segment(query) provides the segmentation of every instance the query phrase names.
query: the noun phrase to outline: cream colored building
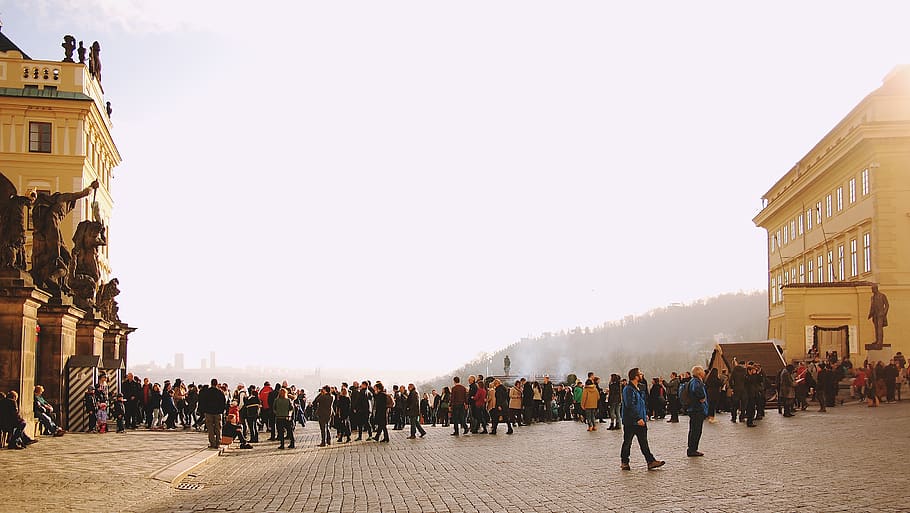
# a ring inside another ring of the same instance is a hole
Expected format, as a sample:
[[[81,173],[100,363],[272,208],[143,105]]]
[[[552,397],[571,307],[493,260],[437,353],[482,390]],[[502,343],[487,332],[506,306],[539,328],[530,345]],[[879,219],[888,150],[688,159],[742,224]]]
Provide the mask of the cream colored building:
[[[767,229],[769,310],[768,337],[784,347],[786,361],[803,358],[814,345],[823,357],[827,351],[837,351],[839,357],[849,353],[855,365],[867,358],[887,360],[893,352],[910,350],[910,322],[906,313],[910,312],[910,66],[899,66],[886,76],[881,87],[866,97],[762,197],[764,208],[753,220],[757,226]],[[874,342],[874,327],[868,318],[872,284],[878,284],[891,302],[884,342],[893,346],[869,351],[865,345]]]
[[[113,207],[111,183],[114,168],[122,161],[111,135],[112,123],[108,114],[101,84],[89,71],[88,64],[79,63],[77,53],[73,57],[77,62],[33,60],[0,31],[0,171],[15,184],[21,195],[32,189],[53,192],[71,192],[83,189],[96,179],[101,183],[96,198],[102,220],[106,226],[109,246],[116,237],[116,229],[111,228],[110,218]],[[80,221],[91,218],[93,195],[80,201],[61,227],[68,246],[72,246],[71,237]],[[103,282],[110,280],[109,247],[100,247]],[[27,253],[31,256],[31,235],[29,231]],[[65,56],[61,47],[61,60]]]

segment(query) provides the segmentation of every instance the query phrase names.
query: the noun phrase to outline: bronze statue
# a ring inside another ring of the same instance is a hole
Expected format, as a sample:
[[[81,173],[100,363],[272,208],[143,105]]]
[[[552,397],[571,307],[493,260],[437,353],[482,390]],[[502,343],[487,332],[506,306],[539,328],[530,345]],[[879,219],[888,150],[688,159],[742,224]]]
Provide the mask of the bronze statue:
[[[72,291],[74,305],[90,312],[94,307],[101,279],[101,270],[98,255],[98,247],[107,245],[105,225],[98,221],[83,220],[78,225],[73,237],[74,244],[69,273],[69,285]]]
[[[25,251],[27,210],[34,201],[34,195],[24,196],[18,196],[15,186],[0,172],[0,269],[9,268],[21,270],[26,270],[26,258]]]
[[[64,35],[64,41],[61,46],[65,49],[65,57],[62,62],[74,62],[73,58],[73,53],[76,47],[76,43],[75,38],[71,35]]]
[[[508,355],[506,355],[503,362],[504,364],[504,374],[505,376],[509,376],[510,366],[510,359]]]
[[[96,41],[90,46],[90,72],[96,79],[100,85],[101,81],[101,71],[102,67],[101,65],[100,54],[101,48],[99,43]]]
[[[99,288],[96,306],[100,311],[102,319],[112,322],[120,322],[119,313],[119,307],[115,298],[120,293],[119,286],[119,280],[115,278]]]
[[[36,286],[49,292],[58,299],[64,293],[68,293],[67,274],[72,258],[64,242],[59,223],[74,209],[77,201],[87,196],[100,185],[96,179],[90,186],[78,192],[68,193],[38,193],[32,213],[34,230],[33,235],[32,267],[31,274]]]
[[[79,63],[81,64],[85,64],[86,62],[86,54],[87,50],[84,46],[83,41],[79,41],[78,46],[77,52],[79,57]]]
[[[881,349],[884,345],[884,341],[883,328],[888,326],[887,316],[889,309],[889,305],[886,294],[880,292],[877,284],[872,285],[872,295],[870,303],[870,310],[868,318],[871,319],[875,330],[875,341],[872,345],[877,349]]]

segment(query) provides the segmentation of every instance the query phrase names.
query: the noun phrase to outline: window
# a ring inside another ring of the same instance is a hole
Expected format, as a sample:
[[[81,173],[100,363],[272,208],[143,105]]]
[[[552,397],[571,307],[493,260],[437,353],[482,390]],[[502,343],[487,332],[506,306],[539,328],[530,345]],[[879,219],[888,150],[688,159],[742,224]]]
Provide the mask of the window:
[[[825,203],[825,207],[826,217],[830,218],[832,215],[832,195],[828,194],[826,197]]]
[[[771,291],[771,303],[774,304],[777,302],[777,292],[775,280],[772,276],[771,281],[770,289]]]
[[[811,209],[810,209],[806,211],[806,229],[807,231],[812,229],[813,217]]]
[[[792,239],[796,239],[796,225],[795,220],[791,220],[790,225],[791,240]]]
[[[843,281],[845,277],[845,272],[844,245],[839,245],[837,249],[838,257],[837,264],[838,262],[838,280]]]
[[[837,210],[838,212],[843,210],[843,187],[839,187],[836,191],[836,200]]]
[[[781,241],[781,230],[778,230],[776,234],[776,238],[778,247],[779,248],[782,246]]]
[[[788,225],[784,225],[783,228],[783,244],[787,244],[789,242],[789,238],[788,236],[789,232],[788,228],[789,229]]]
[[[784,274],[784,278],[781,282],[781,284],[782,286],[786,284],[787,286],[789,283],[790,275],[789,271],[785,271]]]
[[[821,225],[822,221],[822,203],[820,200],[816,205],[816,224]]]
[[[801,263],[799,266],[799,283],[805,283],[805,268],[804,264]]]
[[[770,238],[770,249],[771,253],[775,252],[776,248],[776,237],[772,234]]]
[[[798,232],[801,237],[804,233],[804,218],[803,214],[800,214],[798,218]]]
[[[824,283],[824,261],[822,255],[818,255],[817,260],[817,283]]]
[[[863,236],[864,258],[864,272],[871,272],[871,237],[869,233],[865,233]]]
[[[813,259],[809,258],[807,263],[808,269],[808,283],[812,283],[814,278],[814,274],[813,267],[814,262]]]
[[[855,177],[850,179],[848,186],[848,196],[850,204],[855,203],[856,199],[856,182]]]
[[[791,283],[790,279],[792,280],[792,283],[797,283],[797,279],[796,268],[797,267],[793,266],[790,271],[790,277],[791,278],[786,281],[789,285]]]
[[[862,195],[865,196],[869,194],[869,168],[862,170],[861,177]]]
[[[51,123],[39,122],[29,122],[29,152],[51,153]]]
[[[850,242],[851,266],[851,277],[857,276],[858,270],[857,245],[857,240],[853,238]]]
[[[833,251],[827,251],[827,265],[826,269],[827,279],[828,282],[835,282],[834,268],[833,255]]]

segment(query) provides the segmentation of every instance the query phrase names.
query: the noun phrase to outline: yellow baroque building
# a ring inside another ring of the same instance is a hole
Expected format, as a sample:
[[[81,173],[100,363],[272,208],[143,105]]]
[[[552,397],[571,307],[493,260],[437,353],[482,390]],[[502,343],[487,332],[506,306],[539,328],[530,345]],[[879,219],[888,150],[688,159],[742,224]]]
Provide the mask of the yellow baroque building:
[[[36,60],[30,58],[0,31],[0,171],[15,184],[22,196],[30,190],[54,192],[69,192],[82,190],[97,178],[100,184],[96,197],[92,195],[80,201],[61,227],[67,245],[72,248],[72,236],[79,221],[92,218],[92,202],[97,201],[102,222],[107,226],[108,245],[116,234],[110,223],[113,202],[110,190],[113,170],[122,160],[111,135],[112,125],[99,78],[89,70],[89,63]],[[108,246],[99,248],[103,282],[111,279]],[[27,255],[31,255],[31,231],[27,235]]]
[[[910,310],[910,66],[898,66],[886,76],[881,86],[866,97],[762,197],[763,209],[752,221],[767,231],[769,304],[768,337],[783,347],[786,361],[799,360],[816,350],[821,356],[834,351],[840,357],[849,354],[855,366],[867,359],[886,363],[893,353],[909,351],[910,322],[906,313]],[[890,307],[883,348],[866,346],[875,341],[874,326],[868,318],[873,284],[888,297]]]

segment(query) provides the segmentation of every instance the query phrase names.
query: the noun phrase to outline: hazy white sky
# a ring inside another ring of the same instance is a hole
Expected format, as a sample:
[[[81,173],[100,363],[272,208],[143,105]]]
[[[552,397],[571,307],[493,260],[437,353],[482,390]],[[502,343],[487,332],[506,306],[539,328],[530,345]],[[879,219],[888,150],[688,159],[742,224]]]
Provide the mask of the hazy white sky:
[[[909,6],[902,2],[673,2],[531,1],[267,2],[98,0],[0,1],[3,32],[36,59],[62,59],[62,35],[101,42],[105,92],[113,104],[114,136],[125,162],[116,171],[110,255],[121,284],[121,318],[140,329],[131,338],[130,361],[169,361],[181,351],[191,367],[215,349],[220,363],[414,370],[415,380],[454,368],[481,351],[494,350],[532,333],[590,325],[705,295],[765,288],[765,235],[750,222],[760,207],[760,197],[897,64],[910,62]]]

